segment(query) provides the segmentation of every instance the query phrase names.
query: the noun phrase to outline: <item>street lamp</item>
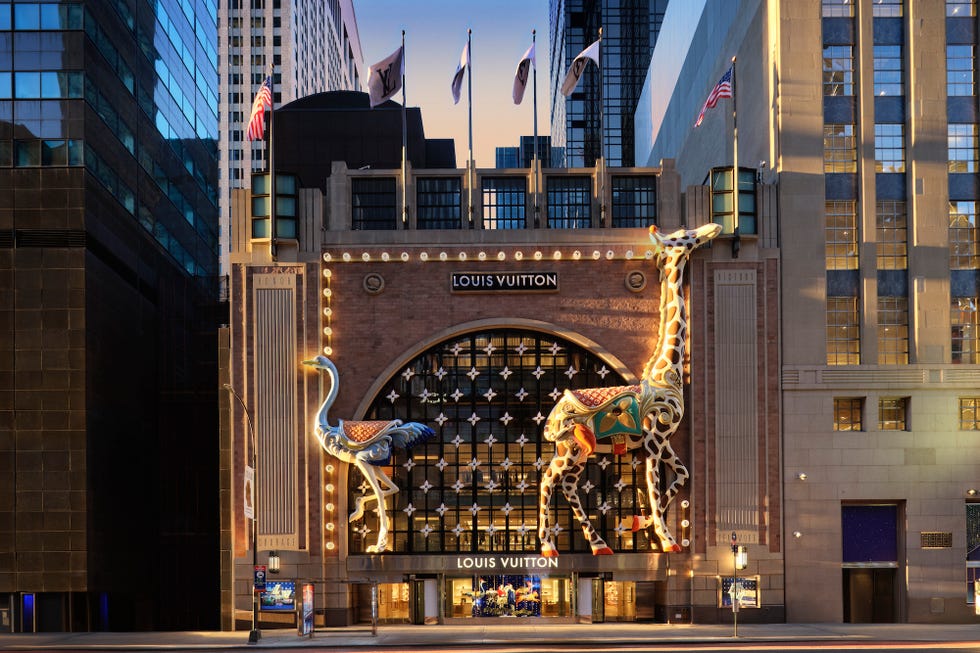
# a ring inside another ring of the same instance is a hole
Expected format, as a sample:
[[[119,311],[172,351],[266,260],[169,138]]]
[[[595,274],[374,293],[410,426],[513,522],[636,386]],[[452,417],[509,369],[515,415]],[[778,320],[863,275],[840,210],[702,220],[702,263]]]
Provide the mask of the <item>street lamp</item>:
[[[732,532],[731,540],[732,544],[733,562],[733,574],[731,590],[731,598],[733,615],[734,637],[738,636],[737,628],[738,600],[738,588],[737,571],[747,568],[747,551],[745,545],[737,545],[737,536],[736,532]]]
[[[243,409],[249,433],[251,445],[251,465],[254,473],[252,491],[253,496],[251,544],[253,567],[253,574],[258,565],[257,551],[258,545],[258,514],[257,505],[258,493],[256,489],[257,475],[257,442],[249,410],[240,396],[230,384],[226,383],[222,386],[236,399]],[[257,644],[261,637],[261,632],[259,628],[259,596],[254,584],[253,577],[252,598],[252,625],[248,640],[248,644]]]

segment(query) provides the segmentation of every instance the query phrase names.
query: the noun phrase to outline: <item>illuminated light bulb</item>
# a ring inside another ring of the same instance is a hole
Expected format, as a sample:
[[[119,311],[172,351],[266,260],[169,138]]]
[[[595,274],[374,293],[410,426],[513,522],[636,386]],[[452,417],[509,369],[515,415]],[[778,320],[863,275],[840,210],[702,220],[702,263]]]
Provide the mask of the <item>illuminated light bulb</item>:
[[[645,258],[649,260],[650,258],[651,260],[653,256],[653,252],[650,250],[646,250],[645,254]]]
[[[689,508],[690,504],[689,500],[685,499],[681,501],[681,506],[684,510],[685,509]]]
[[[611,260],[614,258],[615,254],[613,250],[607,250],[606,255],[607,260]]]
[[[514,253],[514,259],[518,261],[522,260],[524,256],[522,252],[518,251]]]
[[[601,258],[601,254],[598,250],[594,250],[592,254],[592,259],[597,260]]]
[[[466,261],[467,259],[467,254],[464,252],[460,252],[458,256],[459,261]]]
[[[327,464],[325,467],[325,471],[329,473],[334,473],[335,469],[333,464]]]
[[[329,269],[324,269],[323,272],[323,276],[329,280],[332,276],[332,271]]]
[[[349,252],[345,252],[342,254],[342,258],[344,262],[348,262],[351,260],[351,256]]]
[[[325,490],[330,493],[334,492],[335,488],[334,484],[329,483],[325,485]]]
[[[335,548],[335,543],[331,541],[332,542],[327,542],[326,547],[329,550],[334,550]]]
[[[575,250],[572,255],[573,259],[576,260],[580,260],[581,258],[581,253],[579,250]]]
[[[427,252],[423,252],[419,254],[419,259],[423,262],[429,261],[428,260],[428,254]]]
[[[390,260],[390,256],[388,252],[382,252],[381,256],[381,260],[384,262],[388,262]]]
[[[328,263],[332,261],[332,257],[330,253],[325,253],[323,256],[323,260]]]
[[[335,508],[334,504],[332,503],[327,503],[325,506],[325,510],[328,512],[333,512]]]
[[[802,535],[803,534],[799,531],[795,531],[794,530],[793,535],[796,538],[800,538]]]
[[[685,519],[681,521],[681,526],[684,528],[688,528],[690,525],[690,521],[686,519]]]
[[[539,261],[542,259],[542,253],[539,251],[535,251],[533,256],[534,260]]]
[[[449,258],[446,252],[440,252],[439,257],[440,261],[445,261]]]
[[[364,262],[369,262],[371,258],[369,253],[365,252],[363,252],[361,257]]]
[[[329,307],[325,307],[323,310],[323,315],[326,317],[330,317],[332,314],[332,309]]]
[[[400,258],[403,262],[407,262],[410,258],[408,253],[407,252],[403,252],[400,254]]]
[[[497,259],[501,261],[505,261],[506,256],[505,252],[501,251],[497,253]]]
[[[328,326],[323,328],[323,332],[325,336],[331,336],[332,334],[332,328]]]
[[[559,260],[563,257],[561,251],[556,250],[553,254],[553,259],[555,260]]]
[[[330,522],[326,523],[326,530],[329,531],[334,531],[335,527],[334,523]]]
[[[690,541],[688,538],[684,538],[681,542],[682,546],[687,547],[691,546],[690,545]],[[693,578],[693,571],[691,571],[690,574]]]
[[[480,251],[478,254],[478,259],[481,261],[485,261],[487,257],[486,253],[484,251]]]
[[[629,259],[633,258],[633,254],[634,254],[632,250],[628,250],[625,252],[625,256],[628,260]]]
[[[333,354],[333,352],[332,347],[328,346],[324,346],[323,351],[324,355],[329,356]]]
[[[329,298],[332,296],[332,292],[330,288],[324,288],[323,291],[323,295],[325,298]]]

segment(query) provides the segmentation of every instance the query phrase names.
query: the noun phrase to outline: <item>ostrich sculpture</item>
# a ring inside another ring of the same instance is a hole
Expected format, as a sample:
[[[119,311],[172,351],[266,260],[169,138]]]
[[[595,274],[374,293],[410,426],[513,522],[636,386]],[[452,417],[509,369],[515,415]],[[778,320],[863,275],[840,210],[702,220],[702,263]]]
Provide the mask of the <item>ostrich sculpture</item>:
[[[404,423],[400,420],[350,421],[339,420],[336,426],[329,425],[327,413],[335,400],[339,389],[339,376],[333,362],[324,356],[320,355],[311,360],[305,360],[303,364],[327,373],[330,378],[330,389],[318,411],[315,435],[322,448],[329,454],[345,462],[355,465],[361,472],[370,486],[372,494],[358,497],[355,502],[355,509],[349,516],[349,523],[362,518],[367,501],[377,501],[379,520],[379,531],[376,543],[367,547],[367,553],[378,553],[386,550],[388,542],[389,522],[385,506],[385,498],[397,493],[399,489],[385,472],[383,466],[389,464],[394,449],[408,449],[433,437],[435,433],[429,426],[415,422]]]
[[[670,445],[669,439],[677,429],[684,414],[682,379],[688,322],[682,287],[684,266],[694,249],[716,237],[721,231],[721,225],[711,223],[693,230],[679,230],[667,235],[660,235],[654,225],[650,227],[654,259],[660,272],[661,285],[659,334],[657,347],[645,367],[640,385],[566,390],[548,416],[544,430],[544,438],[555,443],[555,453],[540,483],[538,531],[542,556],[553,557],[559,555],[553,541],[557,530],[552,524],[550,510],[551,498],[556,482],[581,525],[594,555],[613,554],[612,550],[593,526],[581,504],[578,482],[590,456],[598,449],[621,455],[641,445],[645,452],[645,479],[652,513],[650,517],[634,516],[631,527],[635,531],[653,526],[663,552],[675,552],[680,550],[664,519],[667,508],[690,475]],[[672,470],[674,477],[664,494],[660,492],[660,462]]]

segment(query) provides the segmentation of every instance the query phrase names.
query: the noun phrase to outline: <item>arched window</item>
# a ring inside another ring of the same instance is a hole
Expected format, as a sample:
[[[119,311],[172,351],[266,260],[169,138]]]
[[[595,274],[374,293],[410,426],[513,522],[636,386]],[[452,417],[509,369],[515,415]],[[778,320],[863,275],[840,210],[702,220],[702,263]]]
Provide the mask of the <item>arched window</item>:
[[[625,385],[624,379],[588,350],[560,337],[528,330],[496,329],[457,336],[428,349],[382,386],[364,419],[399,419],[429,424],[436,432],[436,438],[407,452],[397,450],[386,471],[401,490],[386,502],[391,528],[391,553],[430,553],[537,552],[538,482],[551,460],[555,444],[542,440],[545,418],[565,389]],[[632,451],[625,456],[595,455],[580,480],[582,503],[602,535],[619,551],[652,549],[646,534],[621,527],[645,511],[643,455]],[[551,507],[561,529],[556,543],[561,552],[591,552],[562,493],[556,492]],[[375,541],[377,515],[369,510],[349,527],[349,552],[358,554]],[[350,467],[349,505],[369,490],[359,471]]]

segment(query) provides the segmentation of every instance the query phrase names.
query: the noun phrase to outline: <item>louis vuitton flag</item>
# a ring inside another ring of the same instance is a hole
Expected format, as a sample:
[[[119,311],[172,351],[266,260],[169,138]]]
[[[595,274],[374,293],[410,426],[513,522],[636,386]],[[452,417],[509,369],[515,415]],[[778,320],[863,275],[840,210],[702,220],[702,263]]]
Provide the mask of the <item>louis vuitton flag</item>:
[[[404,72],[404,46],[401,46],[388,57],[370,67],[367,82],[368,91],[370,98],[370,104],[372,108],[388,100],[402,88],[402,80]]]

